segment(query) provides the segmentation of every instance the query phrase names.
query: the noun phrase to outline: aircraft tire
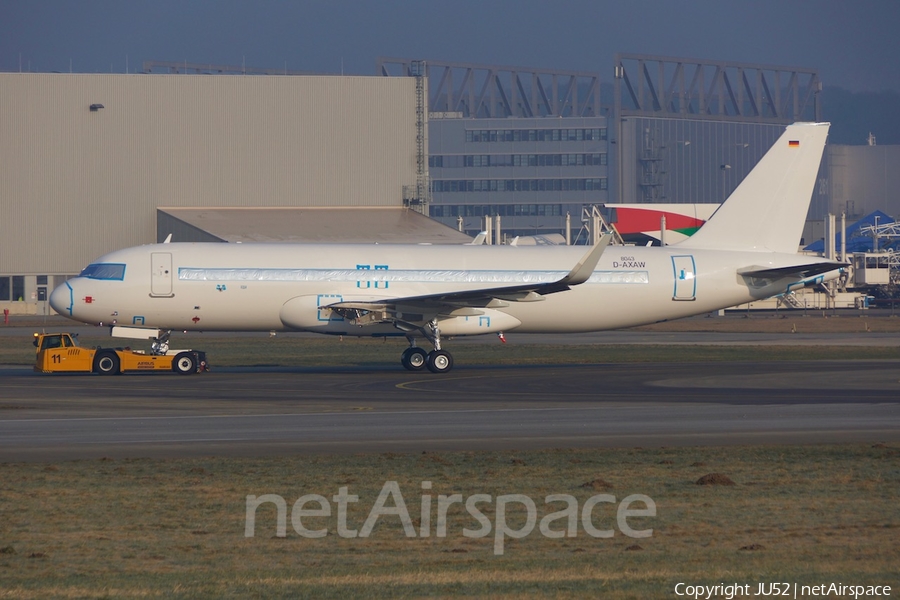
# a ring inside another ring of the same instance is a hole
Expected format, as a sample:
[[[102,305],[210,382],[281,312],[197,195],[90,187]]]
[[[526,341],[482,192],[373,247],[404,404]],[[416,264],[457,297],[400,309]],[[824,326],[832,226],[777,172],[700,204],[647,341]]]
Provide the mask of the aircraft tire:
[[[407,370],[414,371],[418,371],[424,368],[426,365],[428,355],[423,349],[416,347],[406,348],[401,357],[401,363]]]
[[[175,357],[172,364],[172,370],[179,374],[186,375],[195,373],[197,369],[197,361],[193,353],[189,352],[182,352]]]
[[[114,352],[107,351],[98,353],[94,360],[93,371],[102,375],[114,375],[120,373],[120,361],[118,355]]]
[[[444,373],[449,371],[452,369],[453,363],[452,355],[445,351],[441,350],[439,351],[433,351],[428,354],[427,362],[426,363],[429,370],[434,373]]]

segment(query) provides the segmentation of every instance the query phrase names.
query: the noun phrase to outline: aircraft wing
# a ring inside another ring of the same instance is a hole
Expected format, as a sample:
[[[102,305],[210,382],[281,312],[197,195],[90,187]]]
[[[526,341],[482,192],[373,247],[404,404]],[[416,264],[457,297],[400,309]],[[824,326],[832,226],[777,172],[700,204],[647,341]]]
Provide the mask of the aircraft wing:
[[[397,316],[401,314],[410,317],[414,322],[427,321],[441,314],[466,315],[466,308],[503,308],[509,302],[543,301],[543,295],[565,291],[588,280],[613,236],[606,234],[597,242],[565,276],[555,282],[535,283],[444,292],[426,295],[391,298],[372,302],[358,301],[337,302],[319,307],[323,309],[330,309],[344,317],[362,324],[388,321],[407,320]]]
[[[738,274],[743,276],[762,279],[776,279],[789,278],[804,279],[835,270],[848,267],[849,263],[833,262],[817,262],[812,263],[776,268],[771,268],[756,266],[746,267],[738,270]]]

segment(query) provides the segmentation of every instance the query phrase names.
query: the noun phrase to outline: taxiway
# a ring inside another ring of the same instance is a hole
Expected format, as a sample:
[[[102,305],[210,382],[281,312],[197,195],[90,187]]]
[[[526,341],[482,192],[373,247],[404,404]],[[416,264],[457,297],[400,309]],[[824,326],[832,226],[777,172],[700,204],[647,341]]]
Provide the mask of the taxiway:
[[[231,368],[191,377],[144,374],[108,377],[86,375],[40,376],[25,368],[0,368],[0,461],[58,460],[106,457],[229,455],[260,455],[302,452],[364,452],[610,446],[709,445],[773,443],[900,442],[900,365],[897,361],[618,364],[510,367],[461,367],[446,376],[360,368]]]

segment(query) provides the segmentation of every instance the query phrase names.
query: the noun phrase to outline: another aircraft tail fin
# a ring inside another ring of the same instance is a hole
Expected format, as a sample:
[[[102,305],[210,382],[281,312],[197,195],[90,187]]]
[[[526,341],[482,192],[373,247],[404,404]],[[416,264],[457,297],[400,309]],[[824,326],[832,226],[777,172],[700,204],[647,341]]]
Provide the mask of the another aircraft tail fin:
[[[793,253],[797,250],[814,188],[830,123],[796,123],[787,127],[784,133],[728,198],[701,228],[692,236],[680,243],[686,247],[731,250],[743,250]]]
[[[466,245],[484,245],[486,241],[487,233],[486,231],[481,231],[472,241],[465,244]]]

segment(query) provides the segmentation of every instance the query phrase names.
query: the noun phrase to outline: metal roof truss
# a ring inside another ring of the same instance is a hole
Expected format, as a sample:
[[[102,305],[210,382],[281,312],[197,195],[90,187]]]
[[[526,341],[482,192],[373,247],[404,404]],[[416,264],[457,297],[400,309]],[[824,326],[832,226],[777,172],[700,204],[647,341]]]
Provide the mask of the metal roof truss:
[[[818,92],[822,90],[817,70],[766,65],[694,60],[635,54],[616,54],[615,97],[619,116],[671,117],[734,120],[769,123],[784,123],[819,120]]]

